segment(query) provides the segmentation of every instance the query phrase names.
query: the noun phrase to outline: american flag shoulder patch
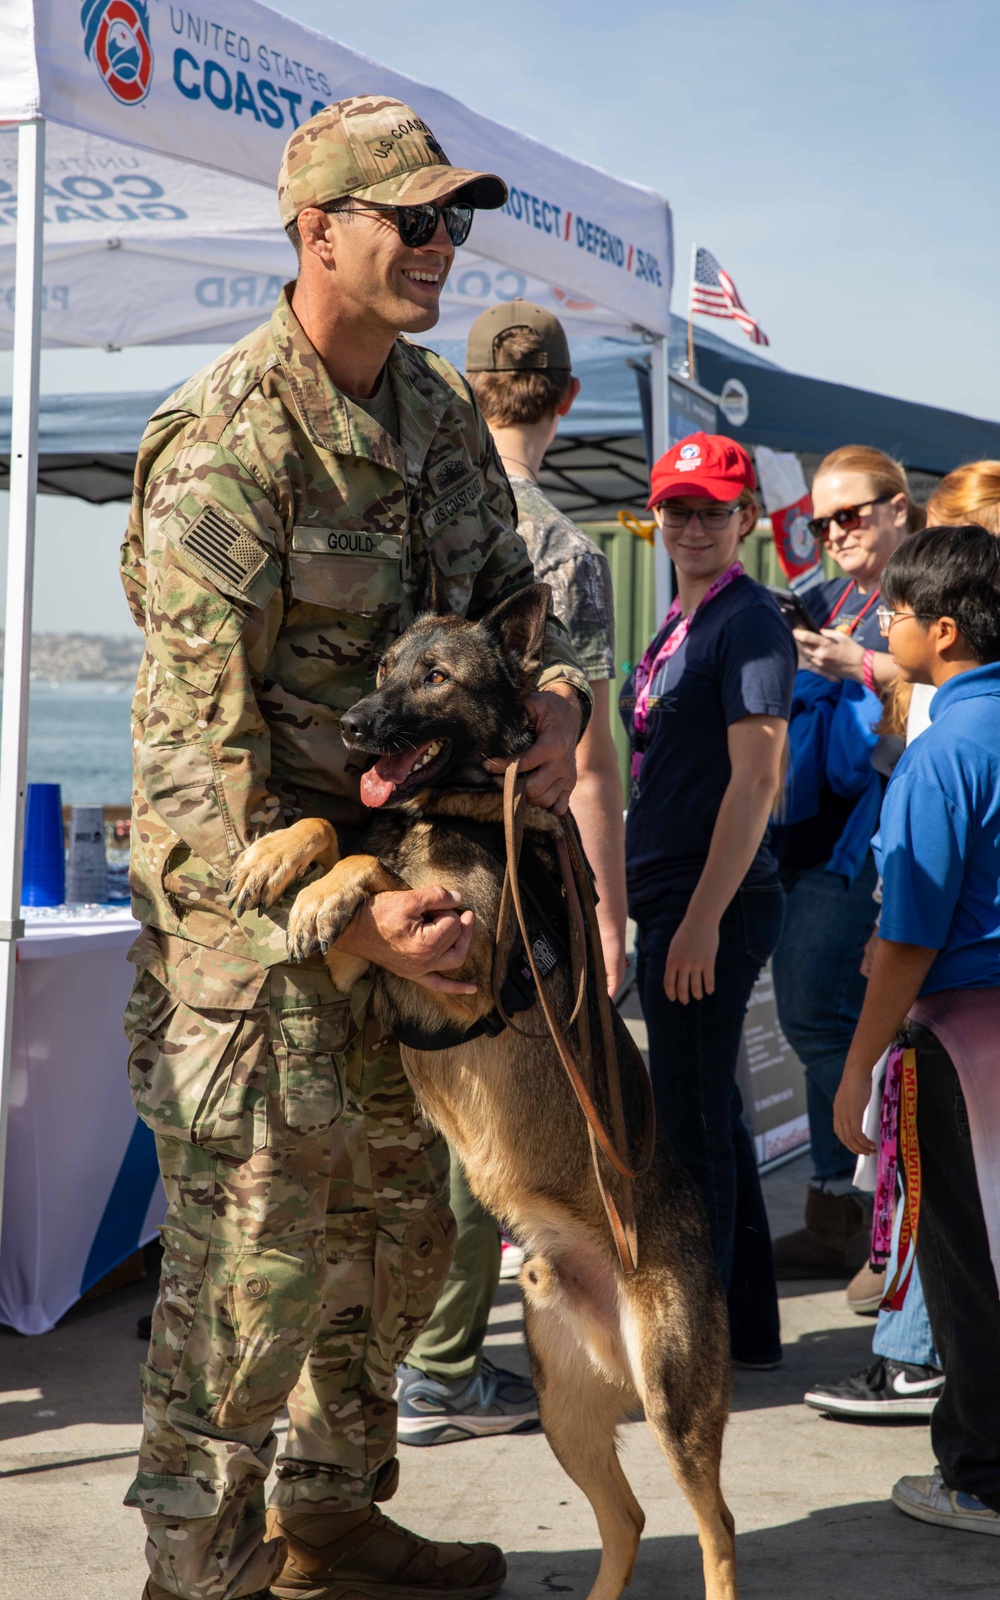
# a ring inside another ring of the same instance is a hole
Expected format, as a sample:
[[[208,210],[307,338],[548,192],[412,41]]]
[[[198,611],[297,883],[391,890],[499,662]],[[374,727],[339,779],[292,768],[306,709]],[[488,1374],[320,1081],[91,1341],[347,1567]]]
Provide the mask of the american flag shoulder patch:
[[[253,590],[254,580],[265,570],[271,554],[254,536],[213,506],[207,506],[180,538],[180,543],[194,564],[225,594],[257,603]]]

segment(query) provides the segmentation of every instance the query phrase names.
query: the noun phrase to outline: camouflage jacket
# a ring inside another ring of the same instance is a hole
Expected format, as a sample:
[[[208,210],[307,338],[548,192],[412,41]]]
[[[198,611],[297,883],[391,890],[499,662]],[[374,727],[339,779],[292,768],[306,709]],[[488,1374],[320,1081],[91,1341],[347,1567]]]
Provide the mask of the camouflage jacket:
[[[575,656],[591,682],[615,677],[615,621],[613,588],[608,560],[595,543],[548,499],[532,478],[514,477],[510,479],[518,510],[517,531],[525,542],[537,579],[551,584],[553,612],[566,628]]]
[[[134,914],[150,927],[267,967],[284,961],[284,913],[232,915],[223,898],[231,861],[259,833],[309,813],[347,826],[360,820],[359,769],[339,739],[339,715],[373,686],[375,663],[387,644],[412,618],[424,554],[432,551],[458,610],[474,618],[534,578],[525,547],[514,531],[511,491],[484,421],[460,377],[444,359],[399,339],[388,358],[402,444],[335,388],[294,315],[286,291],[271,319],[171,396],[151,419],[140,447],[130,519],[122,551],[123,582],[132,612],[147,641],[133,705],[134,788],[131,874]],[[551,623],[542,684],[561,678],[589,693],[561,628]]]

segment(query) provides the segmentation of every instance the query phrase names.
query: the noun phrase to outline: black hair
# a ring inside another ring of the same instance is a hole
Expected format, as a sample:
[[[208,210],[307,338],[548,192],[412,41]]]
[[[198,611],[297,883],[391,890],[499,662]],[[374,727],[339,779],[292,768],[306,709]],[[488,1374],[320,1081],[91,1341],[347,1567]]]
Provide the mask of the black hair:
[[[974,658],[984,663],[1000,660],[1000,538],[975,523],[957,526],[933,526],[911,535],[895,550],[884,571],[881,583],[882,596],[890,607],[908,606],[921,618],[935,620],[944,616],[951,617],[960,629]]]

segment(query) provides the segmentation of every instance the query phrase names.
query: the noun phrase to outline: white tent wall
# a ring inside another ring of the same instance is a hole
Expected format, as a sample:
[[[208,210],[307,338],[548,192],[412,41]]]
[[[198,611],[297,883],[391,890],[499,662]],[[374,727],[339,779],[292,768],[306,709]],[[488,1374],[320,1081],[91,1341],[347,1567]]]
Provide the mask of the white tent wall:
[[[14,420],[8,553],[7,627],[0,779],[0,1195],[3,1191],[16,939],[19,933],[40,343],[81,347],[231,339],[262,321],[293,261],[278,224],[272,190],[283,148],[293,128],[330,101],[357,94],[396,96],[426,121],[456,164],[500,173],[511,189],[504,209],[476,214],[475,254],[461,253],[438,331],[460,338],[482,306],[522,294],[552,306],[575,332],[644,331],[654,340],[654,447],[666,449],[669,304],[673,261],[670,207],[661,196],[568,158],[251,0],[217,0],[197,11],[167,0],[6,0],[0,10],[0,122],[17,125],[18,169],[12,182],[12,141],[0,134],[0,342],[14,342]],[[45,124],[51,123],[53,166],[45,183]],[[657,604],[666,593],[666,564],[657,573]]]

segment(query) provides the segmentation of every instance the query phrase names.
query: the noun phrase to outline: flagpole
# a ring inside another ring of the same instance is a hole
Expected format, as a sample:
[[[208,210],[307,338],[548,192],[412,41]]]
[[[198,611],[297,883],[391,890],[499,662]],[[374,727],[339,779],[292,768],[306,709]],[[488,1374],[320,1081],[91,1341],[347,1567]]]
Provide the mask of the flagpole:
[[[693,323],[693,312],[692,308],[695,266],[697,254],[697,245],[692,243],[687,314],[688,349],[688,372],[689,380],[693,383],[697,382],[696,377],[694,358]]]

